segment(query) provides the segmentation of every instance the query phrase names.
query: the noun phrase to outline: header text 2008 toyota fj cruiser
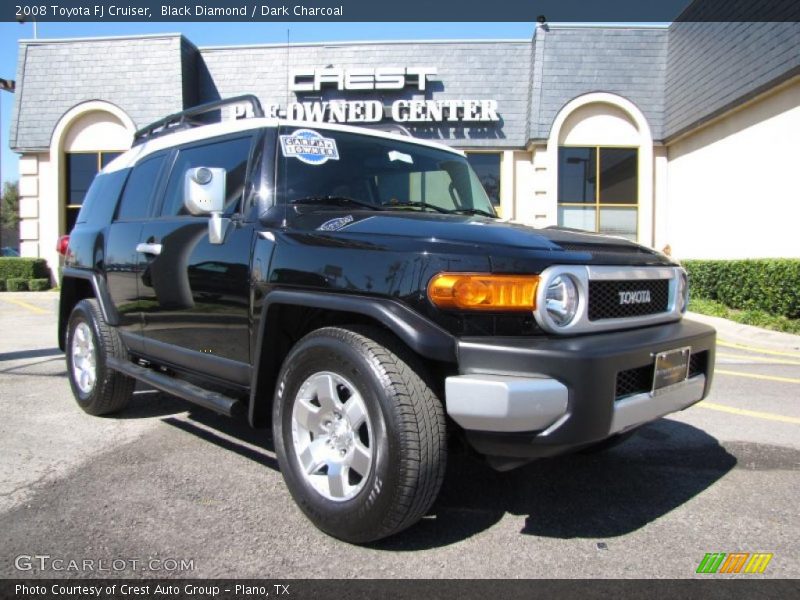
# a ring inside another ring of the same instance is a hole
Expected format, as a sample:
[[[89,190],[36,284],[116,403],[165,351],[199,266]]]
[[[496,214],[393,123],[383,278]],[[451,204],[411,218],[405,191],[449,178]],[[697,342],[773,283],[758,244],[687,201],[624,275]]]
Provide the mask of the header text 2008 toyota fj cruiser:
[[[87,412],[100,415],[120,410],[130,399],[136,380],[227,415],[241,410],[255,426],[271,422],[275,449],[286,484],[302,510],[322,531],[351,542],[368,542],[396,533],[422,518],[436,497],[444,475],[448,437],[459,436],[498,469],[507,469],[530,460],[615,441],[636,427],[701,400],[708,393],[714,361],[714,330],[682,319],[688,296],[685,270],[660,254],[620,239],[554,228],[538,230],[498,220],[484,190],[462,153],[445,146],[373,130],[265,119],[254,97],[241,97],[184,111],[138,131],[133,148],[106,167],[93,182],[68,243],[61,290],[59,335],[76,401]],[[203,115],[238,102],[251,102],[255,118],[202,125]]]

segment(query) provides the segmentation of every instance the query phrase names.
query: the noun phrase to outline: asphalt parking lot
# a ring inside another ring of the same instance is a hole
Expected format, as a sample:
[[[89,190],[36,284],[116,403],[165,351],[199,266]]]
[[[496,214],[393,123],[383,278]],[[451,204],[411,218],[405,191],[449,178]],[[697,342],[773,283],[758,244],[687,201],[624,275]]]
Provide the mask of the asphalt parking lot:
[[[63,356],[55,344],[56,293],[0,295],[0,577],[93,575],[69,571],[17,570],[14,560],[21,555],[43,555],[68,560],[127,560],[124,571],[94,575],[317,578],[394,577],[452,578],[693,577],[706,552],[764,552],[774,554],[764,574],[735,577],[800,577],[800,338],[754,333],[742,327],[721,331],[714,391],[708,400],[684,412],[648,425],[629,441],[604,454],[571,456],[543,461],[505,474],[497,473],[461,455],[453,455],[439,502],[421,523],[401,535],[369,547],[349,546],[317,532],[295,507],[280,477],[268,434],[153,391],[140,390],[128,410],[113,418],[93,418],[81,412],[71,397]],[[162,571],[140,571],[142,564],[154,557],[163,562]],[[192,562],[188,570],[166,569],[169,560]]]

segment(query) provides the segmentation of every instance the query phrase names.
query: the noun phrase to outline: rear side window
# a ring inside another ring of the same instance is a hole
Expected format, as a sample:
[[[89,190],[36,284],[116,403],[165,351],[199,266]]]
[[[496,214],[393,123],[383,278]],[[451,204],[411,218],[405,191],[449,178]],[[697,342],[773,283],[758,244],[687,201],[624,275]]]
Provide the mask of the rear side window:
[[[183,201],[184,177],[187,170],[196,167],[224,168],[226,172],[226,200],[224,214],[231,214],[237,210],[243,194],[252,137],[248,137],[226,140],[187,148],[180,150],[170,176],[161,213],[162,216],[189,216],[189,212],[185,209]]]
[[[121,170],[110,173],[97,175],[86,194],[76,221],[77,224],[102,225],[108,224],[112,219],[116,205],[128,174],[130,170]]]
[[[124,190],[117,213],[116,220],[136,220],[148,217],[151,200],[158,187],[159,175],[165,159],[164,155],[145,160],[137,165],[132,171]]]

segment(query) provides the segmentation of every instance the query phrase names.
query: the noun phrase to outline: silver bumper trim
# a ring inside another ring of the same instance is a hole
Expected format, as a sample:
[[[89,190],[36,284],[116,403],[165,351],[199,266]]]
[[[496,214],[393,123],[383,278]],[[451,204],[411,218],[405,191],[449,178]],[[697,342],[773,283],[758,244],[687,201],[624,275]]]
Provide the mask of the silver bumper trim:
[[[447,412],[459,426],[469,430],[497,432],[516,432],[537,431],[545,429],[566,413],[568,400],[568,388],[555,379],[544,377],[517,377],[494,375],[460,375],[446,378],[445,385]]]
[[[614,410],[610,433],[618,433],[647,422],[657,419],[670,413],[682,410],[701,399],[704,391],[706,379],[705,375],[698,375],[673,388],[654,395],[648,392],[634,395],[615,402]]]

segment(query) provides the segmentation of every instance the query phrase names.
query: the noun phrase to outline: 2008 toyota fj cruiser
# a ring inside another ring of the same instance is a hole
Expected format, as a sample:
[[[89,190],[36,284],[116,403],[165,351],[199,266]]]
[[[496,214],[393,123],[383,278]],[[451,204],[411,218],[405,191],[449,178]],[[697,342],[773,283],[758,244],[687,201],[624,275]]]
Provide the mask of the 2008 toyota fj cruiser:
[[[688,297],[686,272],[663,255],[624,240],[555,228],[537,229],[500,221],[464,155],[445,146],[368,129],[265,119],[255,97],[238,97],[174,114],[138,132],[132,149],[108,165],[93,182],[68,242],[61,289],[59,343],[66,352],[70,382],[79,406],[92,415],[112,413],[126,406],[137,380],[221,413],[245,412],[254,427],[271,421],[275,449],[284,478],[295,500],[317,527],[350,543],[376,540],[402,530],[424,516],[436,497],[444,475],[448,436],[459,436],[498,469],[618,439],[638,426],[699,401],[708,393],[714,361],[715,335],[711,328],[681,319]],[[202,125],[201,117],[228,104],[250,102],[256,118]]]

